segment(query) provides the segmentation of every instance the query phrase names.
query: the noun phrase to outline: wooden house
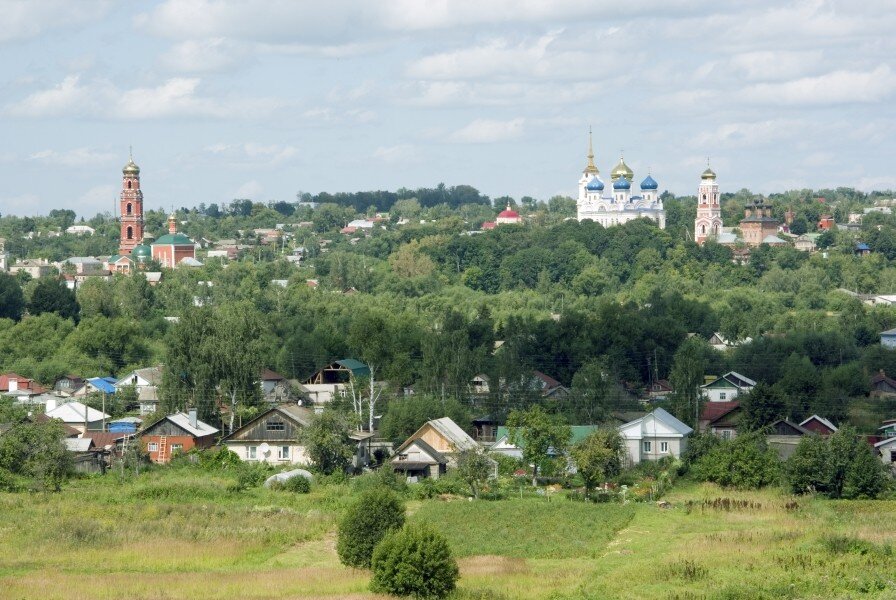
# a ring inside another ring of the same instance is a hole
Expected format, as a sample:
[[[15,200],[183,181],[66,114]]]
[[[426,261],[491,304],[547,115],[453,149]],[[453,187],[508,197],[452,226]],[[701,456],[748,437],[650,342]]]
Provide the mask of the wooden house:
[[[838,428],[833,423],[826,419],[815,414],[814,414],[799,423],[800,426],[816,434],[824,436],[831,435],[837,432]]]
[[[786,460],[792,455],[803,436],[808,435],[814,435],[814,433],[800,425],[792,422],[786,419],[780,419],[767,427],[766,439],[769,447],[775,450],[782,460]]]
[[[437,478],[456,464],[456,456],[459,452],[478,448],[478,444],[449,417],[429,421],[408,438],[397,450],[390,463],[393,469],[404,473],[409,477],[428,477]]]
[[[282,405],[272,407],[223,438],[220,442],[243,460],[249,462],[263,462],[274,465],[289,464],[310,464],[303,445],[298,442],[299,431],[310,423],[314,414],[312,410],[294,405]]]
[[[673,388],[668,380],[660,379],[653,382],[648,386],[647,392],[649,399],[664,399],[673,392]]]
[[[139,434],[141,445],[149,455],[151,461],[158,463],[168,463],[171,459],[172,455],[179,452],[187,452],[194,448],[207,448],[213,445],[215,437],[219,430],[203,422],[198,420],[196,409],[190,409],[188,413],[182,412],[166,416],[145,427]]]
[[[707,398],[709,402],[717,402],[730,401],[743,394],[748,392],[756,385],[755,381],[734,371],[731,371],[719,377],[713,378],[701,387],[701,393]]]
[[[719,402],[708,402],[703,405],[698,423],[698,431],[711,433],[723,439],[731,439],[736,438],[742,411],[738,400]]]
[[[882,369],[870,378],[870,396],[876,398],[889,397],[896,396],[896,380],[888,377],[883,369]]]

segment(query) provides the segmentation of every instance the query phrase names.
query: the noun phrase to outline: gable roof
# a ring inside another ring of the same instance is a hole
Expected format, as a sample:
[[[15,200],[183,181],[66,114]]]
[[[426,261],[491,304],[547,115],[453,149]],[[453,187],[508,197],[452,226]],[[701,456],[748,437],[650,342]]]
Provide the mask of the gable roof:
[[[804,435],[815,434],[812,431],[805,428],[799,424],[791,422],[787,419],[779,419],[766,427],[766,429],[770,432],[769,435]],[[790,433],[785,433],[786,431]]]
[[[166,420],[170,421],[179,428],[196,437],[203,437],[215,434],[219,432],[219,430],[197,419],[197,426],[193,427],[190,422],[190,416],[186,413],[180,412],[170,415],[168,415],[150,424],[140,432],[141,435],[145,434],[154,427]]]
[[[573,445],[580,442],[596,430],[601,427],[597,425],[575,425],[570,427],[571,435],[569,443]],[[522,439],[518,440],[516,444],[511,444],[509,436],[509,427],[505,426],[499,426],[496,431],[496,437],[497,443],[505,440],[508,446],[524,449],[525,445]]]
[[[61,405],[50,411],[45,413],[48,418],[58,419],[65,423],[84,423],[86,409],[86,420],[89,422],[101,421],[103,419],[110,419],[110,416],[98,410],[91,408],[80,402],[70,402]]]
[[[263,368],[261,375],[261,379],[264,381],[280,381],[286,379],[282,375],[267,368]]]
[[[894,380],[888,376],[886,374],[882,369],[871,377],[870,382],[871,386],[881,383],[885,383],[896,390],[896,380]]]
[[[730,387],[728,386],[717,386],[716,384],[725,382],[736,388],[741,389],[749,387],[753,387],[756,385],[755,381],[734,371],[729,371],[729,372],[719,377],[712,381],[701,386],[701,388],[720,387]]]
[[[539,371],[536,370],[532,372],[536,378],[541,381],[542,389],[546,390],[550,390],[562,386],[560,382],[553,378]]]
[[[805,427],[807,423],[814,420],[820,423],[829,429],[833,432],[839,431],[837,430],[839,429],[828,420],[816,414],[815,413],[798,424],[802,427]]]
[[[351,371],[356,376],[370,375],[370,371],[369,367],[360,361],[354,359],[349,358],[335,361],[335,363]]]
[[[160,367],[147,367],[134,370],[116,380],[115,385],[120,386],[124,386],[129,385],[129,380],[136,376],[147,381],[151,385],[157,385],[161,383],[162,377],[162,371]]]
[[[115,387],[116,379],[109,377],[93,377],[86,380],[88,383],[100,391],[107,394],[113,394],[117,391]]]
[[[94,445],[92,438],[65,438],[63,441],[68,451],[73,452],[88,452]]]
[[[478,444],[461,428],[449,417],[440,418],[427,422],[459,451],[477,448]]]
[[[679,420],[663,408],[656,408],[655,410],[640,418],[619,426],[617,429],[623,432],[627,429],[630,429],[637,425],[640,433],[650,433],[650,431],[645,431],[646,422],[653,419],[663,424],[677,434],[682,436],[686,436],[693,432],[693,429]]]
[[[430,456],[439,464],[447,464],[448,461],[444,454],[440,453],[422,439],[414,439],[407,447],[414,445],[419,447]]]
[[[706,402],[701,411],[700,420],[711,423],[725,416],[739,408],[740,402],[734,399],[734,401],[712,402]]]
[[[225,442],[234,438],[238,437],[241,433],[250,429],[259,421],[267,417],[276,412],[293,422],[293,424],[304,427],[309,425],[314,414],[312,410],[293,404],[285,404],[271,407],[229,434],[222,438],[220,442]]]

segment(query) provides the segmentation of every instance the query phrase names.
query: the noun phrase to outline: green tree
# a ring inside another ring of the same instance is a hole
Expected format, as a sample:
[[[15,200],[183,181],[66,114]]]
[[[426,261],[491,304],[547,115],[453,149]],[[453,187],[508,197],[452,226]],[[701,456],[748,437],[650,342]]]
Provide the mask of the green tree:
[[[472,496],[478,500],[481,489],[493,475],[494,463],[484,452],[482,449],[478,448],[463,450],[458,454],[456,472],[458,476],[469,485]]]
[[[399,596],[412,596],[416,598],[444,598],[454,590],[459,576],[459,568],[451,553],[447,540],[440,534],[431,529],[427,524],[422,523],[407,526],[389,534],[379,543],[374,552],[372,559],[373,576],[371,582],[371,591]]]
[[[816,435],[807,435],[802,438],[791,456],[787,461],[784,468],[785,480],[792,493],[799,494],[814,492],[828,493],[832,479],[832,465],[830,461],[830,450],[827,438]]]
[[[312,418],[311,423],[301,429],[298,435],[298,441],[305,447],[306,453],[313,463],[322,473],[327,474],[344,471],[349,465],[354,454],[348,434],[349,425],[346,419],[334,409],[328,409]]]
[[[0,437],[0,468],[32,478],[39,489],[59,491],[62,483],[72,473],[72,458],[64,443],[65,434],[61,422],[51,420],[43,423],[26,422],[17,425]]]
[[[759,430],[779,419],[784,418],[788,412],[786,404],[776,389],[760,381],[749,393],[741,398],[740,403],[742,414],[740,422],[741,426],[750,431]]]
[[[80,309],[74,292],[68,288],[63,280],[47,277],[39,280],[32,293],[31,298],[27,304],[28,314],[35,315],[49,312],[53,312],[66,319],[78,320]]]
[[[759,432],[743,433],[731,441],[724,441],[700,458],[693,467],[694,474],[697,479],[716,483],[722,486],[743,489],[754,489],[767,486],[778,481],[780,469],[779,460],[775,451],[767,446],[764,435]]]
[[[708,349],[706,342],[696,336],[692,336],[684,341],[679,347],[674,356],[670,377],[670,383],[674,391],[671,398],[671,412],[683,422],[696,429],[700,410],[704,400],[699,387],[703,384],[705,369],[705,356]]]
[[[375,547],[388,532],[403,527],[405,520],[405,508],[399,497],[392,491],[383,486],[364,492],[348,509],[338,525],[337,552],[341,562],[348,566],[359,568],[369,568]]]
[[[556,454],[561,454],[566,450],[572,435],[570,427],[561,420],[558,416],[550,415],[536,404],[524,411],[520,410],[511,411],[507,420],[510,442],[522,448],[523,457],[526,462],[532,465],[532,482],[533,486],[537,485],[539,463],[547,459],[551,450]]]
[[[618,431],[614,428],[602,428],[593,432],[577,444],[572,447],[570,453],[576,465],[578,473],[582,477],[585,487],[586,498],[601,483],[608,478],[618,474],[622,467],[621,459],[624,448],[623,441]]]
[[[5,272],[0,272],[0,318],[5,318],[12,319],[16,321],[20,320],[25,306],[25,299],[21,287],[15,277]]]
[[[471,422],[471,416],[467,407],[454,398],[441,399],[431,395],[423,394],[397,398],[390,401],[380,424],[380,436],[397,443],[402,442],[428,421],[446,416],[450,418],[462,428],[466,430]]]

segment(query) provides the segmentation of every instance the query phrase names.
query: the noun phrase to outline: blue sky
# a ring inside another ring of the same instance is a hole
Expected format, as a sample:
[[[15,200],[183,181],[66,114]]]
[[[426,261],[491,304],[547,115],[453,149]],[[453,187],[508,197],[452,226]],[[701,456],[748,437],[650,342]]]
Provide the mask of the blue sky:
[[[3,0],[0,31],[0,214],[34,214],[65,207],[87,216],[112,209],[130,144],[140,167],[147,208],[189,206],[247,197],[258,201],[295,200],[295,193],[469,184],[494,197],[572,195],[585,162],[588,126],[593,126],[597,166],[606,175],[623,152],[638,181],[650,171],[661,187],[678,194],[693,193],[708,155],[724,191],[770,192],[799,187],[850,186],[865,190],[895,188],[893,141],[896,137],[896,14],[891,0],[722,3],[716,1],[646,0],[400,0],[307,2],[275,0],[211,1]]]

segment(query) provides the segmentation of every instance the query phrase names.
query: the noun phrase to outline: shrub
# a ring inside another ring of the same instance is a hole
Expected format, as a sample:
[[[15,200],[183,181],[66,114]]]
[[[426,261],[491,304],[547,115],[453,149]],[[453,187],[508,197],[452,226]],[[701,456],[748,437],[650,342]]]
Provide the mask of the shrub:
[[[311,483],[305,476],[297,475],[284,481],[274,480],[271,485],[271,489],[289,492],[305,494],[309,493],[311,489]]]
[[[351,484],[353,491],[360,492],[381,487],[390,489],[402,495],[406,493],[408,488],[406,481],[406,477],[390,468],[385,467],[376,471],[365,473],[352,479]]]
[[[225,446],[219,446],[197,452],[198,464],[202,469],[209,471],[226,470],[234,470],[242,467],[243,462],[236,453]]]
[[[424,524],[416,524],[407,526],[386,536],[377,546],[372,557],[373,577],[371,583],[371,591],[402,596],[412,596],[418,598],[442,598],[454,591],[459,574],[459,570],[456,562],[452,556],[446,539]]]
[[[364,492],[353,505],[351,505],[340,522],[338,529],[337,552],[342,563],[348,566],[363,568],[370,567],[373,550],[388,532],[401,527],[405,520],[405,511],[403,503],[393,491],[381,487]]]
[[[270,474],[270,468],[266,465],[258,463],[242,463],[237,473],[237,479],[231,486],[231,491],[242,491],[251,488],[260,486],[267,478]]]
[[[741,435],[730,441],[723,442],[708,452],[693,465],[693,472],[697,479],[718,483],[723,486],[744,489],[761,488],[774,482],[778,479],[780,467],[779,460],[774,450],[768,448],[764,436],[760,433],[754,432]]]

